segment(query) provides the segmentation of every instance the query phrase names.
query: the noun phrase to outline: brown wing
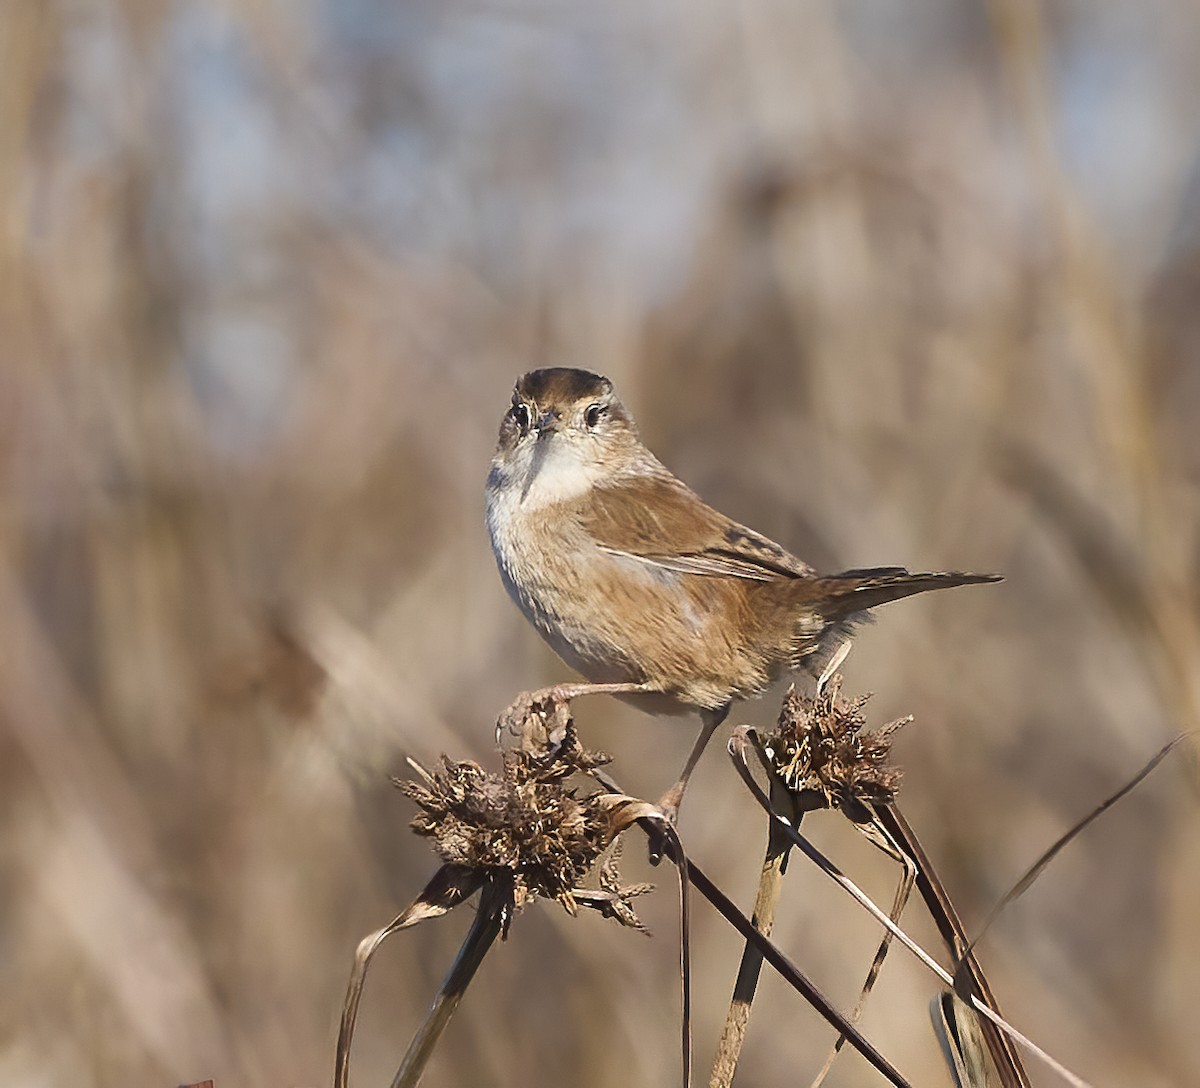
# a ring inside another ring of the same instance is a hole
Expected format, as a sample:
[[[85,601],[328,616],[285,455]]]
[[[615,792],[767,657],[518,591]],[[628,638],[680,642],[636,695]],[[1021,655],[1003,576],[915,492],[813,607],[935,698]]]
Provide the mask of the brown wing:
[[[612,487],[598,488],[590,492],[583,516],[583,527],[608,551],[642,560],[668,570],[690,574],[731,577],[761,581],[814,576],[813,569],[772,541],[718,513],[677,480],[641,476]]]

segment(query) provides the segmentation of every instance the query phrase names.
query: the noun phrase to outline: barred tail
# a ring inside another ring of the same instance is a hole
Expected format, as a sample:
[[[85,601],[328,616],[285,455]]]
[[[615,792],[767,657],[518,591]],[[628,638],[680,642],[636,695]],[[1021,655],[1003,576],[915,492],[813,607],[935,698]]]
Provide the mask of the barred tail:
[[[932,590],[971,584],[998,582],[1003,579],[1001,575],[960,572],[939,572],[911,573],[903,568],[892,567],[848,571],[818,579],[813,588],[815,597],[821,601],[820,615],[828,622],[836,621],[904,597]]]

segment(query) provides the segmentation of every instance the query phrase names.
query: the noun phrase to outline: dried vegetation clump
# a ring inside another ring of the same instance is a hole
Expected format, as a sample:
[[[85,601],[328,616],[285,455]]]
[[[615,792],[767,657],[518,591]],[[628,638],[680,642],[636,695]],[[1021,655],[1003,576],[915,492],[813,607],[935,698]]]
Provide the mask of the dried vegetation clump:
[[[903,772],[889,761],[895,731],[912,720],[909,716],[891,722],[872,732],[863,732],[867,721],[861,712],[871,694],[845,699],[840,698],[841,676],[837,675],[813,698],[798,694],[794,686],[786,693],[775,732],[764,742],[776,772],[797,798],[800,809],[839,808],[855,821],[863,819],[863,806],[891,803],[899,788]]]
[[[397,781],[398,787],[422,809],[410,823],[416,834],[433,838],[436,852],[445,864],[468,869],[477,877],[503,881],[511,887],[512,907],[519,909],[535,898],[553,899],[573,914],[581,902],[636,928],[642,928],[627,900],[650,889],[646,885],[621,888],[614,854],[600,872],[600,893],[579,888],[624,825],[613,817],[614,794],[599,790],[583,796],[566,781],[575,773],[584,773],[609,761],[605,755],[582,748],[571,721],[549,738],[538,715],[532,715],[519,749],[504,752],[502,773],[494,774],[472,761],[454,761],[443,755],[440,768],[431,773],[413,762],[421,780]]]

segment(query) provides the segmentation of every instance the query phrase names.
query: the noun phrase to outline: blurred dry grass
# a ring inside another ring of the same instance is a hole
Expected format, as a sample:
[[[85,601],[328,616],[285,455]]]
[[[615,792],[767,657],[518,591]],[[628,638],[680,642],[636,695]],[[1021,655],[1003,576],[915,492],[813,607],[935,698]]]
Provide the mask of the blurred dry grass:
[[[1200,168],[1200,13],[1185,3],[760,3],[701,9],[669,4],[308,3],[15,0],[0,6],[0,830],[0,1080],[7,1084],[318,1084],[328,1080],[339,1004],[354,943],[416,894],[435,865],[386,777],[406,755],[489,758],[492,718],[517,690],[565,676],[503,596],[481,526],[481,483],[512,378],[535,363],[568,362],[611,374],[659,455],[713,502],[824,566],[888,563],[1003,570],[1006,584],[890,607],[849,659],[847,686],[877,690],[877,719],[916,714],[900,744],[907,810],[969,918],[977,919],[1024,864],[1178,729],[1200,727]],[[1200,1081],[1200,854],[1194,772],[1175,763],[1066,852],[981,949],[1009,1016],[1097,1084],[1180,1085]],[[426,1082],[609,1085],[668,1083],[676,1063],[674,944],[535,909],[485,966]],[[366,993],[355,1068],[362,1085],[387,1077],[461,935],[454,917],[383,954]],[[847,1005],[872,952],[873,927],[796,867],[775,933],[784,947]],[[751,894],[763,830],[720,757],[708,756],[682,820],[688,847],[724,885]],[[677,725],[597,703],[579,708],[587,743],[614,751],[626,787],[657,795],[692,738]],[[916,1083],[945,1083],[925,1015],[927,980],[894,955],[863,1026]],[[766,984],[746,1048],[745,1083],[776,1083],[819,1061],[829,1033],[778,985]],[[696,928],[697,1039],[715,1040],[740,947],[703,909]],[[830,820],[824,845],[885,898],[889,868]],[[672,894],[643,908],[664,938],[672,931]],[[847,1054],[830,1083],[861,1084],[868,1073]],[[773,721],[770,700],[738,718]]]

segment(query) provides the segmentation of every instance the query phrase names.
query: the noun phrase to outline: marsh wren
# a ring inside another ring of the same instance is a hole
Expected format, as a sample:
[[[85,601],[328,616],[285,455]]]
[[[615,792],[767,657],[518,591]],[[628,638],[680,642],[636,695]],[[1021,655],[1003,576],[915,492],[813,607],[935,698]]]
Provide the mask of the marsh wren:
[[[702,728],[678,780],[659,804],[673,820],[689,777],[706,744],[735,701],[757,696],[781,676],[803,669],[817,676],[847,644],[847,633],[877,605],[928,590],[998,580],[996,575],[952,572],[912,573],[898,566],[822,575],[774,542],[712,509],[656,459],[641,442],[633,419],[605,377],[579,369],[551,368],[528,372],[517,381],[487,481],[486,510],[491,543],[506,590],[544,639],[589,682],[545,689],[517,701],[500,721],[515,720],[536,704],[567,701],[580,694],[610,693],[651,713],[699,712]]]

